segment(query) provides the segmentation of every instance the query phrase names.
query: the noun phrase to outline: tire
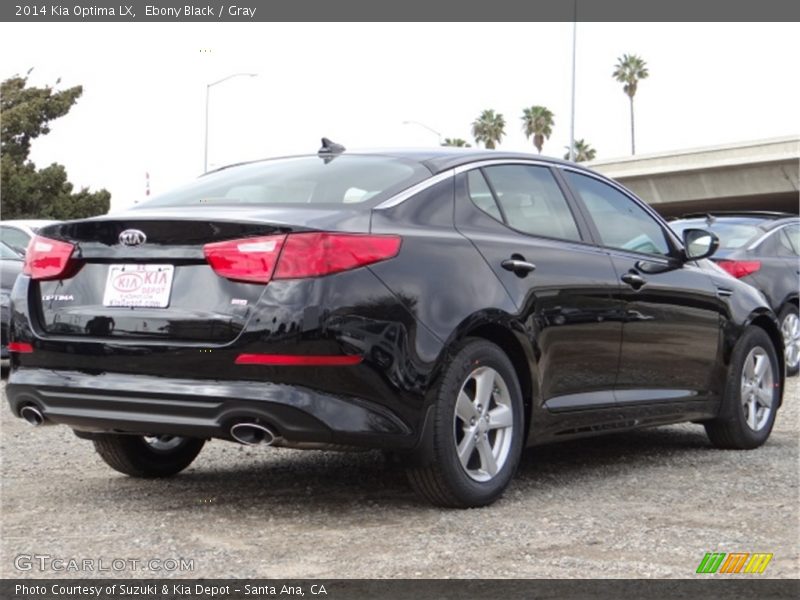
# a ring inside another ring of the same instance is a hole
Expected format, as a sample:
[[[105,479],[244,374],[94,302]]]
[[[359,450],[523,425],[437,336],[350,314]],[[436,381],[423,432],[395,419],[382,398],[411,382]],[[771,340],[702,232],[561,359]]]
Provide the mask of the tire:
[[[776,417],[782,385],[777,355],[771,339],[762,328],[751,326],[746,329],[733,351],[719,417],[704,424],[707,434],[714,446],[723,449],[752,449],[763,445],[769,437]]]
[[[102,434],[93,437],[94,448],[107,465],[119,472],[133,477],[146,478],[168,477],[178,473],[190,465],[204,446],[205,440],[201,439],[162,436],[155,438],[148,438],[141,436],[118,434]]]
[[[787,376],[792,376],[797,375],[800,370],[800,318],[798,315],[798,307],[793,304],[788,304],[779,312],[779,320],[785,347],[784,352],[786,360],[786,372]]]
[[[468,339],[457,351],[444,371],[435,395],[431,421],[424,434],[422,455],[406,472],[411,485],[417,493],[435,505],[453,508],[468,508],[488,505],[500,497],[510,482],[519,463],[525,430],[523,401],[519,383],[511,362],[499,347],[484,340]],[[458,448],[463,450],[463,463],[459,456]]]

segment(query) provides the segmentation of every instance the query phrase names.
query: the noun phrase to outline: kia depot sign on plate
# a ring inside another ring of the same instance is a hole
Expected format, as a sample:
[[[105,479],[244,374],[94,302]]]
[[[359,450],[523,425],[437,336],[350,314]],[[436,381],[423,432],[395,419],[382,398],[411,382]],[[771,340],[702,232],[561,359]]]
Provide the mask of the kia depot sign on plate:
[[[105,287],[103,305],[111,307],[139,307],[164,308],[169,305],[174,270],[174,266],[161,264],[153,265],[115,264],[110,266]]]

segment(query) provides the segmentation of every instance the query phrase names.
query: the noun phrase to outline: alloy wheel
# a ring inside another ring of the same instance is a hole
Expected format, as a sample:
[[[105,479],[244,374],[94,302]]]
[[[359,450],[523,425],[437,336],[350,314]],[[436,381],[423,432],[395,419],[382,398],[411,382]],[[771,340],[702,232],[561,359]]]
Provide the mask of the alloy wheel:
[[[513,406],[508,386],[502,376],[494,368],[483,366],[471,372],[462,385],[456,401],[454,420],[456,452],[461,465],[468,476],[475,481],[484,482],[491,480],[503,467],[507,461],[512,444],[513,428]]]
[[[741,381],[741,401],[744,412],[745,420],[749,428],[755,431],[760,431],[768,422],[772,411],[774,395],[774,382],[772,365],[768,354],[761,346],[755,346],[749,352],[744,362]]]
[[[168,435],[160,435],[156,436],[144,436],[144,439],[148,446],[157,451],[167,452],[173,450],[178,447],[183,443],[184,439],[183,437]]]
[[[785,356],[787,369],[792,370],[796,369],[800,360],[800,319],[795,312],[788,312],[781,323],[781,332],[783,337],[785,349]]]

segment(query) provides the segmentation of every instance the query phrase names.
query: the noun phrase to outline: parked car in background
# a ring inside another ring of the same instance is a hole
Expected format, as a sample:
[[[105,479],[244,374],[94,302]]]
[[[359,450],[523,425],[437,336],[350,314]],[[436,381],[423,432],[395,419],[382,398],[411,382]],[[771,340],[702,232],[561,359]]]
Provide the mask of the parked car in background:
[[[800,216],[782,213],[745,212],[731,213],[719,212],[699,215],[688,215],[669,224],[680,235],[684,230],[701,228],[715,233],[721,242],[713,258],[716,263],[733,276],[753,286],[764,294],[773,310],[778,315],[785,346],[785,355],[788,375],[796,375],[800,369],[800,319],[798,315],[798,289],[800,285]]]
[[[23,268],[23,257],[4,243],[0,241],[0,367],[4,368],[8,366],[9,355],[8,348],[8,328],[10,316],[10,294],[17,277]]]
[[[57,222],[52,220],[7,220],[5,221],[0,221],[0,242],[4,243],[17,253],[24,256],[30,240],[40,228]]]
[[[12,292],[11,371],[6,391],[12,412],[35,425],[64,424],[89,441],[108,466],[134,477],[165,477],[191,465],[208,438],[300,448],[368,448],[388,450],[405,465],[411,485],[432,503],[451,507],[482,506],[498,498],[512,479],[524,446],[685,421],[702,423],[712,443],[719,448],[753,449],[767,442],[782,400],[784,381],[783,345],[776,317],[761,294],[704,260],[716,250],[716,234],[688,227],[679,238],[655,211],[617,183],[578,165],[525,154],[451,148],[353,153],[326,142],[318,154],[253,162],[219,170],[122,213],[52,225],[41,230],[29,247],[25,268]]]

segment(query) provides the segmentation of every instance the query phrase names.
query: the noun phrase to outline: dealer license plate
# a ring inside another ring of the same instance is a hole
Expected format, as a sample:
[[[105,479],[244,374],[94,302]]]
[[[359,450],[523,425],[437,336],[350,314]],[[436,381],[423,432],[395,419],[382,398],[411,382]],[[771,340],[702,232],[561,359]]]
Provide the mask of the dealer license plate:
[[[147,265],[137,264],[114,264],[109,266],[103,301],[103,305],[111,307],[135,307],[164,308],[169,305],[174,269],[174,265],[154,264]]]

